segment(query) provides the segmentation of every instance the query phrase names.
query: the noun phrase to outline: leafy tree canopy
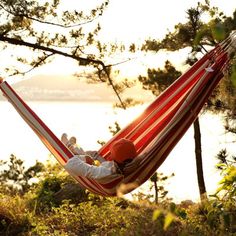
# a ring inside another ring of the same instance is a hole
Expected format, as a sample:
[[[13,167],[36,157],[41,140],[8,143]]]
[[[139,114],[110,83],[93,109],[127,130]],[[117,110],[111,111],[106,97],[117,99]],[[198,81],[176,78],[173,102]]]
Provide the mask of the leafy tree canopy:
[[[141,76],[141,74],[138,78],[139,80],[142,84],[143,88],[147,90],[151,90],[153,94],[157,96],[158,94],[172,84],[181,74],[181,72],[176,70],[174,66],[169,62],[171,61],[166,61],[165,64],[164,69],[157,68],[159,69],[155,70],[157,69],[148,69],[147,72],[147,77],[145,76]]]
[[[16,59],[17,63],[14,69],[12,60],[6,67],[7,75],[15,75],[20,73],[24,74],[34,68],[47,63],[56,55],[61,55],[78,61],[78,64],[83,66],[90,65],[94,66],[100,69],[104,69],[105,65],[102,60],[106,46],[101,44],[97,38],[96,38],[101,28],[96,19],[102,15],[108,4],[108,0],[104,0],[100,5],[94,7],[90,12],[62,10],[61,4],[60,0],[41,1],[23,0],[2,0],[0,3],[0,17],[1,21],[0,28],[0,45],[2,54],[6,53],[11,54],[11,59]],[[16,46],[21,46],[22,51],[14,50]],[[31,48],[31,52],[27,51]],[[94,45],[91,50],[91,45]],[[94,24],[88,24],[92,22]]]
[[[176,51],[185,48],[189,48],[190,52],[186,57],[186,64],[192,65],[199,58],[199,54],[203,54],[215,45],[227,37],[232,31],[236,29],[236,9],[234,12],[232,17],[227,17],[216,7],[210,7],[210,1],[205,0],[205,3],[198,3],[197,7],[188,9],[186,13],[188,19],[186,23],[177,23],[173,32],[169,32],[162,40],[152,39],[147,39],[142,46],[142,50],[158,52],[159,50]],[[220,85],[215,91],[208,102],[208,107],[214,108],[216,110],[228,109],[230,112],[230,116],[235,116],[236,105],[235,100],[235,87],[232,85],[236,82],[235,58],[232,58],[231,65],[228,70],[231,80],[227,79],[222,81]],[[152,82],[153,75],[150,74],[151,70],[149,68],[148,72],[148,76]],[[155,83],[162,83],[158,78]],[[152,90],[151,86],[147,87],[144,83],[144,87],[148,88]],[[146,78],[145,83],[148,83],[148,78]],[[206,14],[208,17],[206,21],[202,19],[206,19]],[[142,76],[140,81],[143,82]]]
[[[179,23],[175,25],[175,30],[167,34],[163,40],[149,39],[146,40],[142,47],[142,50],[151,51],[158,51],[164,49],[171,51],[175,51],[184,48],[188,47],[192,48],[192,52],[197,52],[201,51],[203,46],[214,46],[218,42],[219,42],[229,35],[232,31],[236,29],[236,9],[234,12],[232,17],[227,17],[216,7],[211,7],[209,1],[204,4],[198,3],[198,7],[187,9],[186,13],[188,21],[185,23]],[[210,20],[206,22],[202,20],[202,16],[207,14]]]

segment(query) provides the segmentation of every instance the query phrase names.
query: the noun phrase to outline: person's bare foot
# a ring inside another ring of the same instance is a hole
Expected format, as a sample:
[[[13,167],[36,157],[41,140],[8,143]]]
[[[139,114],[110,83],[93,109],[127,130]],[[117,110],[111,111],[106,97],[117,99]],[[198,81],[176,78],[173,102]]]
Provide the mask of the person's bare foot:
[[[77,140],[76,139],[73,135],[69,140],[69,143],[72,145],[76,145]]]
[[[61,137],[61,140],[73,154],[77,155],[78,154],[76,150],[76,138],[74,137],[70,137],[72,138],[68,139],[68,135],[65,133],[63,133]]]
[[[67,145],[69,140],[68,141],[68,137],[66,133],[63,133],[61,137],[61,141],[66,145]]]

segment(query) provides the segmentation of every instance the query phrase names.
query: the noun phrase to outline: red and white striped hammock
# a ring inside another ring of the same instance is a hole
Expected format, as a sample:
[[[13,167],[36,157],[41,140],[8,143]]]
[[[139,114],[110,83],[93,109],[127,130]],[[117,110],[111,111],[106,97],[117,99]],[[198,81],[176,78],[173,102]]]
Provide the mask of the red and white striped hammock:
[[[230,59],[230,54],[235,47],[236,35],[234,32],[231,36],[208,53],[191,67],[188,71],[179,78],[167,89],[134,120],[127,126],[118,133],[99,150],[100,155],[106,159],[110,156],[109,147],[114,141],[124,137],[134,142],[138,155],[143,155],[143,159],[137,169],[132,173],[125,176],[118,174],[113,175],[109,178],[99,181],[79,176],[75,177],[81,186],[94,193],[105,196],[116,196],[121,190],[124,195],[142,184],[152,176],[187,130],[197,117],[204,104],[220,80],[223,76],[223,71],[229,63]],[[0,83],[0,88],[7,98],[26,122],[34,131],[63,167],[73,155],[71,152],[53,133],[44,123],[19,96],[6,81]]]

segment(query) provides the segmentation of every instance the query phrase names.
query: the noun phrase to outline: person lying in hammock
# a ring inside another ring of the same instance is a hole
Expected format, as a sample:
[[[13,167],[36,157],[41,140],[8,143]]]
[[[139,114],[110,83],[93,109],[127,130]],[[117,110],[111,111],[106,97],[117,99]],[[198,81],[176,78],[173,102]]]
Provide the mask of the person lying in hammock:
[[[109,160],[106,160],[95,151],[85,151],[77,145],[75,136],[68,139],[67,134],[63,134],[61,138],[62,142],[68,147],[75,156],[69,159],[64,168],[72,175],[77,176],[81,176],[94,179],[101,179],[118,173],[123,174],[127,174],[133,171],[137,166],[140,161],[140,158],[137,158],[137,154],[133,143],[129,140],[123,138],[117,141],[112,145],[110,149],[111,155]]]

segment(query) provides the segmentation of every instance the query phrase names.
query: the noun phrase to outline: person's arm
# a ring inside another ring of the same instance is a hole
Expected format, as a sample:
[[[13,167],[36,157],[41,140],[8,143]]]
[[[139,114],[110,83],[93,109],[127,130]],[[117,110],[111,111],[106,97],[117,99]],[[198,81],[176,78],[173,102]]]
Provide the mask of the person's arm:
[[[106,158],[104,158],[101,156],[100,155],[97,151],[86,151],[87,154],[93,158],[93,160],[97,160],[101,163],[107,160],[104,159]]]
[[[140,163],[143,158],[143,155],[139,155],[141,156],[138,156],[135,158],[129,163],[127,163],[123,169],[124,176],[125,175],[127,175],[135,171],[138,167]]]
[[[61,137],[61,141],[67,146],[74,155],[86,155],[90,156],[93,160],[97,160],[101,163],[105,161],[107,161],[102,157],[101,157],[97,151],[84,151],[78,144],[77,146],[77,141],[75,137],[74,136],[69,139],[66,133],[63,133]]]
[[[63,167],[72,175],[77,176],[81,176],[94,179],[100,179],[111,175],[116,173],[116,171],[114,167],[112,165],[112,161],[109,166],[107,165],[105,166],[101,165],[97,167],[98,166],[91,165],[87,163],[86,162],[86,156],[74,156],[73,158],[69,159],[65,166]]]

